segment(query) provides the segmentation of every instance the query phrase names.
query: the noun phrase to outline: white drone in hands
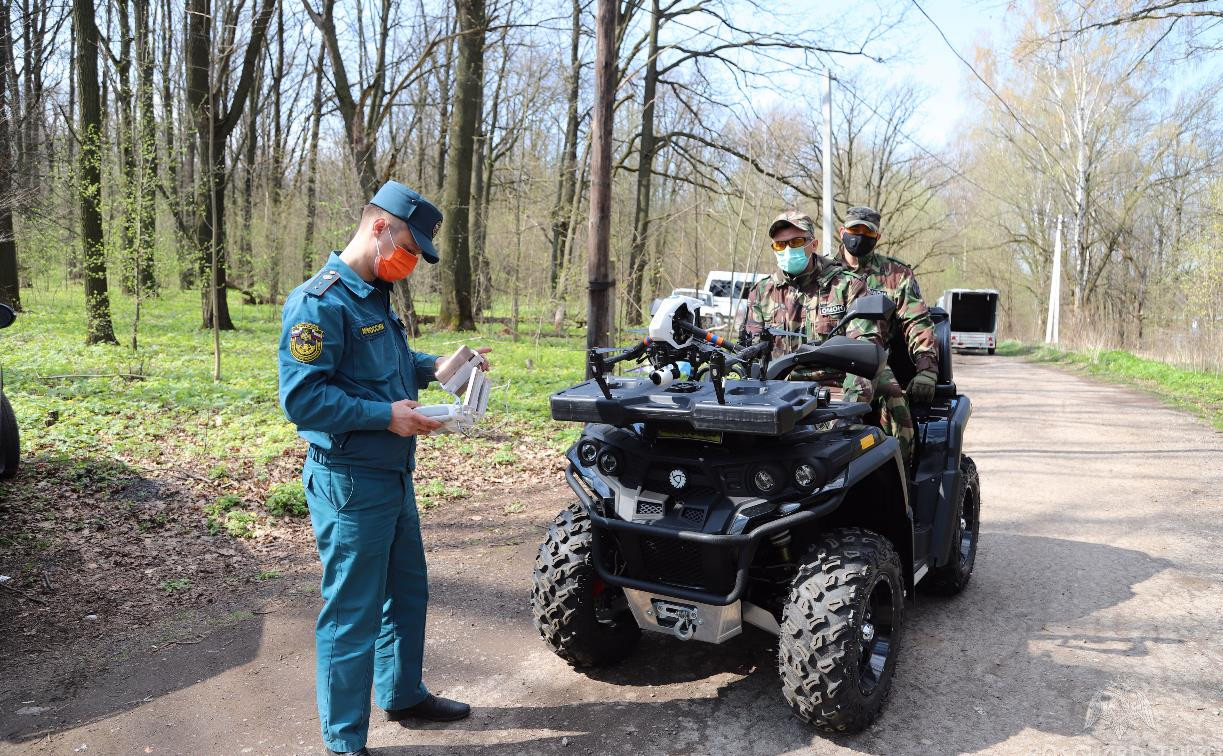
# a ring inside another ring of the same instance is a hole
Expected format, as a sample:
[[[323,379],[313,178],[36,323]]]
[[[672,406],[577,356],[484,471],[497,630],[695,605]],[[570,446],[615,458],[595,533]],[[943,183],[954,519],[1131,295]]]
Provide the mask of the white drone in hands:
[[[484,415],[487,407],[491,386],[485,373],[481,368],[485,358],[464,344],[443,365],[436,376],[441,388],[455,397],[456,401],[448,404],[427,405],[416,408],[416,412],[443,423],[434,433],[470,432]]]

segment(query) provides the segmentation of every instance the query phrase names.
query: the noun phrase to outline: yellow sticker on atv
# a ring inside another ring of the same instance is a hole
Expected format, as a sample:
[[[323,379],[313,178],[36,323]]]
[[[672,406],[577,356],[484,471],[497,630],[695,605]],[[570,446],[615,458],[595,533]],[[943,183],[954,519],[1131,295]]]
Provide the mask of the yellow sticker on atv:
[[[657,438],[663,438],[693,440],[708,443],[721,444],[723,440],[722,432],[678,431],[660,429],[657,434]]]

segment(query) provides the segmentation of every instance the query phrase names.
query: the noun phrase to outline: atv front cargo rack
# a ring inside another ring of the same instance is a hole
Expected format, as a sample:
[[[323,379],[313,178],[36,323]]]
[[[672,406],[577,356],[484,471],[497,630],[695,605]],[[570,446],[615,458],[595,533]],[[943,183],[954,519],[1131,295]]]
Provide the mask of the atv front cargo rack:
[[[706,382],[683,382],[660,388],[647,379],[633,379],[609,376],[605,379],[613,398],[607,399],[594,379],[553,394],[550,398],[551,413],[554,420],[612,424],[620,427],[637,422],[661,422],[687,424],[697,431],[720,431],[777,436],[788,433],[819,406],[820,384],[812,382],[746,379],[725,381],[725,404],[718,403],[713,384]]]

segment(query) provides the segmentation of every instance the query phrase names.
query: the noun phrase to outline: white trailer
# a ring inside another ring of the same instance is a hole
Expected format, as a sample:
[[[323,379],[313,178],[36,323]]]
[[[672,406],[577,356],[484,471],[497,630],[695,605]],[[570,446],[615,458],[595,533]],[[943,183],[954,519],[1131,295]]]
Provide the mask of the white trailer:
[[[950,321],[950,343],[954,351],[973,349],[986,350],[988,354],[994,354],[996,347],[997,311],[999,291],[990,289],[952,289],[944,291],[937,304],[948,313]]]

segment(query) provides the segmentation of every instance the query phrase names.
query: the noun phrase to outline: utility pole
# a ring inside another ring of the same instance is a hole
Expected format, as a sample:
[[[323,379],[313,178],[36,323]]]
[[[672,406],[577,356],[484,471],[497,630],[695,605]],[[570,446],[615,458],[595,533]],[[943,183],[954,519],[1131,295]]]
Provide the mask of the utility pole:
[[[825,91],[824,104],[824,123],[822,152],[823,174],[823,217],[822,221],[823,229],[823,238],[822,247],[824,255],[833,256],[832,245],[832,130],[832,79],[830,70],[825,69],[824,74]]]
[[[1045,338],[1046,343],[1056,344],[1059,342],[1060,314],[1061,267],[1062,247],[1062,217],[1060,214],[1057,219],[1054,250]]]
[[[610,237],[613,104],[615,89],[615,67],[616,59],[615,40],[617,0],[598,0],[596,22],[595,92],[592,120],[590,211],[589,226],[587,348],[610,345],[613,311],[615,279],[610,263]]]

